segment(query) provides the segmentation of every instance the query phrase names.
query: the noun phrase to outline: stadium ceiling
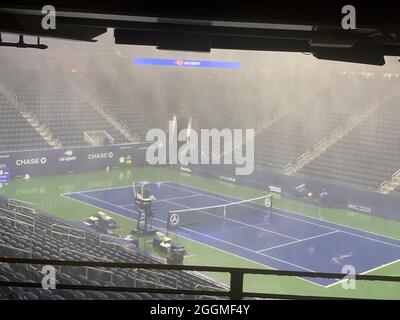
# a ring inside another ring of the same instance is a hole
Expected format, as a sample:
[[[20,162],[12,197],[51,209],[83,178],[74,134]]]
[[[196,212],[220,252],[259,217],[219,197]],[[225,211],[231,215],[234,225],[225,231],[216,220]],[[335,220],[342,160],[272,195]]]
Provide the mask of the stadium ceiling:
[[[283,0],[279,3],[255,3],[247,2],[243,4],[227,3],[212,4],[199,2],[180,5],[171,3],[152,6],[134,1],[121,3],[117,1],[88,3],[84,1],[69,4],[65,1],[50,1],[56,9],[56,29],[44,30],[41,26],[43,5],[48,4],[34,1],[15,1],[8,5],[0,4],[0,32],[88,41],[94,41],[96,37],[110,28],[114,29],[115,42],[119,44],[144,45],[155,46],[160,49],[209,52],[213,48],[313,53],[316,58],[378,65],[385,64],[384,56],[400,56],[400,4],[375,1],[375,5],[355,3],[357,30],[343,30],[340,25],[344,15],[341,11],[343,6],[350,3],[340,3],[330,4],[326,1],[313,2],[299,1],[292,3]]]

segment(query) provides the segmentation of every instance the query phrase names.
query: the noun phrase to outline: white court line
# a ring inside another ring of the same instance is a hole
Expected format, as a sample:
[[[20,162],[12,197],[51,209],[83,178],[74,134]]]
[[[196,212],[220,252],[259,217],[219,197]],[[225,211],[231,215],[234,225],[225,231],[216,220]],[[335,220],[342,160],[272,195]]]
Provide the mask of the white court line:
[[[132,188],[132,186],[121,186],[119,187],[114,187],[98,189],[86,190],[76,191],[68,193],[64,193],[60,195],[65,196],[76,194],[80,194],[89,192],[104,191],[116,189]]]
[[[302,240],[296,238],[281,234],[282,233],[275,232],[265,229],[261,228],[235,220],[227,218],[225,218],[225,219],[230,221],[239,223],[247,226],[266,231],[285,237],[289,238],[296,241]],[[396,245],[391,243],[376,239],[375,239],[360,235],[349,232],[348,231],[340,230],[340,232],[341,232],[372,241],[378,242],[400,248],[400,245]],[[166,202],[183,207],[188,209],[191,208],[177,203],[164,200]],[[105,203],[110,204],[112,204],[111,203],[101,200],[85,195],[81,194],[82,196],[86,196],[95,200],[98,200]],[[182,188],[177,187],[168,185],[165,186],[169,187],[184,190],[190,192],[190,190],[186,190]],[[199,211],[216,217],[221,218],[221,217],[205,211]],[[210,197],[215,199],[220,200],[227,202],[227,200],[222,199],[218,199],[214,197]],[[337,231],[337,229],[329,228],[335,231]],[[294,218],[297,220],[303,221],[304,220]],[[254,209],[256,208],[252,207],[246,206],[250,208]],[[202,195],[206,197],[208,196],[206,195]],[[276,214],[273,211],[272,214]],[[203,194],[198,194],[201,195]]]
[[[163,199],[152,201],[152,203],[157,203],[165,201],[169,201],[173,200],[184,199],[194,197],[202,196],[202,194],[198,193],[200,194],[195,194],[186,196],[178,197]],[[133,204],[135,203],[129,203],[131,204],[121,205],[119,206],[124,207],[135,205]]]
[[[199,244],[224,253],[234,256],[252,263],[260,265],[264,268],[268,268],[274,270],[280,270],[258,262],[250,259],[228,251],[210,245],[205,243],[180,234],[174,232],[170,232],[177,236]],[[70,200],[76,201],[89,206],[105,210],[105,209],[89,203],[84,201],[69,197],[66,195],[61,195]],[[295,278],[297,278],[312,284],[325,288],[325,286],[307,279],[300,277],[296,276]],[[107,210],[111,212],[116,215],[129,220],[136,220],[132,218],[118,213],[113,211]],[[197,233],[203,236],[207,236],[207,235],[182,227],[179,228],[184,229],[190,232]],[[282,261],[284,263],[291,264],[287,262],[276,258],[270,257],[273,259]],[[138,214],[136,211],[124,208],[124,209],[132,212]],[[165,224],[167,222],[155,218],[155,220],[159,221]],[[159,227],[163,230],[167,231],[165,227]],[[298,266],[299,267],[307,271],[308,269]],[[78,193],[84,197],[85,195]],[[310,270],[310,272],[316,272],[311,270]],[[218,239],[217,239],[219,241],[223,241]],[[117,205],[112,205],[115,206]],[[245,249],[248,250],[250,249]]]
[[[305,223],[317,225],[317,226],[333,230],[338,230],[344,233],[357,237],[359,237],[373,241],[382,243],[400,248],[400,245],[398,245],[387,242],[381,240],[375,239],[354,233],[340,229],[335,229],[331,227],[324,226],[319,224],[296,218],[277,213],[273,211],[270,211],[272,214],[295,220],[301,221]],[[283,209],[277,209],[279,210],[286,211],[290,213],[306,217],[310,219],[318,220],[323,221],[330,224],[336,225],[350,229],[372,234],[385,238],[389,238],[400,242],[400,240],[395,238],[389,237],[360,229],[343,225],[338,224],[321,219],[316,218],[307,216],[303,214]],[[204,194],[204,196],[224,201],[229,203],[229,201]],[[185,189],[173,186],[167,185],[170,187],[185,190]],[[199,188],[197,189],[216,194],[216,193],[209,191]],[[236,199],[240,200],[239,198],[231,197],[232,199]],[[187,186],[195,189],[195,187]],[[229,197],[228,195],[224,197]],[[254,208],[255,207],[249,207]],[[175,182],[170,182],[173,183]]]
[[[382,265],[366,271],[360,274],[360,275],[364,275],[377,270],[381,268],[383,268],[396,263],[400,261],[400,259],[393,261]],[[325,286],[327,288],[331,287],[343,282],[348,281],[348,279],[343,279],[329,285]],[[364,280],[359,280],[362,281],[366,281]],[[357,280],[357,278],[354,279]]]
[[[242,230],[248,228],[247,226],[240,226],[232,228],[233,227],[227,228],[226,228],[225,224],[224,220],[223,223],[222,230],[220,231],[216,231],[218,232],[210,233],[216,235],[221,234],[227,231],[231,232],[234,231]],[[267,223],[260,223],[264,225]],[[259,223],[258,225],[260,225]]]
[[[114,187],[95,189],[88,190],[74,191],[74,192],[59,194],[62,196],[66,196],[77,193],[81,194],[83,193],[100,191],[104,191],[116,189],[121,189],[128,188],[132,189],[133,187],[133,185],[129,185],[125,186]],[[147,184],[158,184],[163,185],[167,183],[169,183],[172,181],[163,181],[159,182],[150,182]],[[189,193],[196,194],[201,194],[196,192],[188,190],[182,190]]]
[[[206,234],[183,227],[179,227],[179,228],[192,232],[197,233],[201,235],[217,241],[223,242],[230,245],[235,246],[244,250],[249,251],[253,253],[262,255],[290,265],[306,270],[312,272],[316,272],[314,271],[300,266],[271,256],[265,255],[267,254],[258,253],[255,251],[251,249],[238,245],[232,243],[221,239],[216,238]],[[113,204],[106,201],[100,200],[83,194],[79,194],[84,197],[85,197],[105,203],[109,205],[124,209],[125,210],[130,211],[136,214],[138,214],[136,211],[118,206]],[[157,218],[153,219],[163,223],[166,224],[166,222]],[[175,204],[176,203],[170,202],[171,204]],[[267,231],[269,230],[264,230]]]
[[[330,227],[324,226],[317,223],[315,223],[301,219],[284,215],[285,214],[280,214],[273,211],[269,211],[270,213],[275,215],[284,217],[285,218],[303,222],[309,224],[324,228],[333,230],[337,230],[337,229]],[[211,196],[206,194],[202,194],[203,196],[222,201],[226,203],[230,203],[230,201],[222,198],[216,197]],[[168,187],[177,189],[182,190],[186,190],[186,189],[174,186],[169,185],[165,185]],[[241,206],[246,207],[253,209],[257,209],[254,207],[252,207],[244,204],[240,204]],[[225,197],[234,199],[241,200],[241,199],[224,195],[219,195]],[[202,190],[217,195],[219,194],[199,188],[199,190]],[[194,187],[190,187],[195,189],[197,189]]]
[[[271,250],[277,248],[282,247],[293,244],[298,243],[309,240],[325,236],[336,233],[341,232],[338,230],[337,230],[323,234],[310,237],[296,241],[291,242],[275,246],[260,250],[257,251],[257,253],[261,253],[265,251]]]
[[[111,203],[110,202],[99,199],[85,194],[77,193],[80,195],[87,198],[104,203],[108,205],[114,206],[125,210],[131,211],[137,214],[139,214],[135,211],[127,208],[125,208],[122,206]]]
[[[234,246],[241,248],[244,250],[270,258],[281,262],[287,264],[312,272],[316,272],[315,271],[291,263],[287,261],[283,260],[261,253],[252,250],[217,238],[189,229],[182,227],[178,227],[185,230],[191,232],[196,233],[209,238]],[[116,207],[138,214],[138,213],[130,209],[124,208],[117,205],[112,204],[108,202],[104,201],[79,193],[81,196],[91,198],[91,199],[106,203],[107,204]],[[178,236],[185,238],[189,240],[194,241],[207,246],[211,248],[218,249],[214,247],[181,235],[174,233]],[[221,249],[218,250],[222,251],[226,253],[232,254],[243,259],[245,259],[254,263],[255,261],[251,260]],[[300,277],[299,278],[303,280],[322,287],[327,287]],[[384,267],[385,265],[373,269],[365,271],[366,274],[372,270],[376,270]],[[116,213],[112,211],[113,213],[128,219],[134,220],[133,219],[120,214]],[[360,236],[355,234],[341,230],[338,231],[346,233],[353,235]],[[87,203],[73,198],[68,198],[86,204],[89,204]],[[377,241],[381,242],[380,240],[372,239],[367,237],[363,237],[373,241]],[[160,219],[154,218],[156,220],[166,224],[166,222]],[[178,190],[183,188],[178,188],[173,186],[167,185],[167,187],[177,188]],[[334,285],[341,281],[338,281],[328,286]],[[104,209],[94,205],[90,205],[97,208]],[[393,244],[382,242],[390,245],[394,245]],[[218,200],[226,201],[222,199],[218,199]],[[180,204],[173,203],[172,204],[178,205]],[[190,192],[190,190],[183,190]],[[335,229],[331,228],[332,230],[336,231]],[[321,220],[320,218],[315,220]],[[259,263],[257,264],[264,265]],[[167,183],[167,181],[163,183]],[[191,187],[195,189],[195,187]],[[301,221],[301,219],[297,219]],[[363,231],[367,233],[369,232]],[[205,191],[207,190],[202,189]],[[275,214],[274,212],[271,213]],[[295,214],[297,213],[292,212]],[[78,192],[73,192],[76,193]],[[212,193],[214,192],[209,192]],[[230,196],[225,196],[228,197]],[[308,221],[303,221],[306,222]],[[324,227],[326,226],[321,226]],[[325,227],[328,228],[330,227]],[[264,230],[267,231],[269,230]],[[393,239],[396,240],[398,239]]]
[[[132,203],[130,204],[121,205],[119,206],[123,208],[133,206],[135,205]],[[81,195],[83,195],[82,193]]]
[[[238,221],[239,220],[236,220],[224,217],[213,214],[207,211],[200,210],[197,212],[200,212],[216,217],[220,219],[227,220],[236,223],[241,224],[247,227],[253,228],[264,231],[279,235],[279,236],[288,238],[294,240],[301,240],[296,238],[279,233],[253,225]],[[167,201],[165,199],[165,202],[167,202],[171,204],[179,206],[183,208],[189,209],[193,209],[194,208],[190,207],[180,204],[176,203],[177,202]]]
[[[154,201],[152,202],[154,203],[166,201],[170,201],[175,200],[184,199],[194,197],[202,196],[202,194],[198,193],[196,194],[186,196],[176,197],[164,199],[162,199]]]

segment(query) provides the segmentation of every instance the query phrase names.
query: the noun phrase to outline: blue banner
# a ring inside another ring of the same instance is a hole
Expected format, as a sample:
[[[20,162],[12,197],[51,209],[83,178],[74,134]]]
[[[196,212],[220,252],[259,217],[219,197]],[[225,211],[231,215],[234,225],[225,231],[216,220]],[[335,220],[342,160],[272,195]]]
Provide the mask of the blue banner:
[[[197,60],[175,59],[171,59],[149,58],[134,58],[133,61],[135,64],[144,65],[166,66],[181,67],[207,68],[217,68],[232,69],[236,69],[240,68],[240,62],[211,61],[207,60]]]

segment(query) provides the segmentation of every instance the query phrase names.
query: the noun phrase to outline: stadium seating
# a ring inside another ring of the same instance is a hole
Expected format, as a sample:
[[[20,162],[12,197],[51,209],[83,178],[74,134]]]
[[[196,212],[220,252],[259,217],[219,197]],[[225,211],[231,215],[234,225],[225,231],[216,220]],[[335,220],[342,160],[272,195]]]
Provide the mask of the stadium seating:
[[[112,115],[121,122],[123,123],[134,133],[143,141],[149,128],[153,127],[151,121],[152,117],[145,113],[141,106],[137,106],[131,98],[127,97],[121,97],[118,93],[112,92],[108,92],[96,96],[97,100],[101,102]]]
[[[25,88],[17,88],[15,91],[19,99],[26,105],[27,109],[35,114],[65,146],[82,146],[87,144],[84,140],[84,131],[105,131],[111,135],[114,139],[115,143],[125,143],[129,142],[126,138],[82,98],[78,96],[65,84],[63,89],[55,90],[35,91],[37,90],[30,91]]]
[[[111,244],[99,244],[99,234],[86,232],[84,243],[78,231],[70,230],[69,236],[64,233],[58,233],[52,232],[52,225],[68,226],[68,223],[40,212],[20,214],[16,216],[7,209],[7,198],[1,197],[0,202],[0,257],[28,257],[31,253],[31,258],[46,259],[79,260],[111,261],[141,263],[163,263],[162,261],[139,250],[132,246],[128,247]],[[174,288],[195,289],[201,287],[211,287],[217,290],[224,289],[221,285],[200,275],[189,272],[168,270],[168,271],[119,269],[115,268],[106,270],[101,268],[69,267],[65,266],[57,271],[57,282],[66,284],[87,285],[100,285],[133,287]],[[44,299],[173,299],[198,298],[202,297],[186,297],[179,295],[150,294],[146,293],[125,293],[86,291],[29,289],[10,287],[0,287],[0,299],[25,299],[29,300]],[[16,264],[0,264],[0,281],[40,282],[42,278],[41,266]]]
[[[368,80],[356,79],[341,81],[339,77],[333,87],[340,93],[340,98],[334,96],[331,88],[322,88],[311,97],[307,97],[296,103],[295,107],[287,106],[287,100],[266,101],[263,107],[249,105],[254,100],[242,97],[234,101],[230,94],[226,99],[236,104],[234,113],[229,105],[218,105],[224,101],[218,95],[224,87],[204,87],[215,93],[205,100],[209,104],[207,109],[202,104],[201,95],[195,95],[191,104],[166,108],[156,105],[156,99],[152,100],[138,92],[136,96],[129,91],[129,87],[120,88],[103,74],[91,75],[97,81],[87,81],[86,75],[68,81],[61,77],[50,74],[47,78],[36,79],[38,73],[26,72],[23,77],[10,78],[0,75],[0,80],[5,87],[16,93],[21,105],[38,118],[64,146],[78,146],[87,145],[83,135],[84,131],[106,131],[115,139],[115,143],[129,143],[128,138],[71,87],[71,83],[89,93],[119,122],[126,125],[129,132],[143,141],[148,130],[152,128],[166,129],[170,113],[175,113],[192,115],[196,120],[195,129],[208,128],[258,128],[257,123],[274,118],[275,113],[284,115],[256,133],[255,142],[255,167],[262,170],[273,170],[282,173],[286,167],[315,146],[367,105],[376,101],[377,89],[372,89],[357,97],[347,90],[348,81],[354,81],[360,91],[365,87],[375,88]],[[373,114],[315,159],[306,165],[297,174],[305,177],[342,184],[375,189],[400,168],[395,159],[399,156],[396,137],[399,133],[396,124],[397,119],[396,100],[382,106]],[[1,110],[0,127],[0,150],[14,150],[49,147],[14,108],[8,105],[5,99],[0,97]],[[321,109],[320,101],[329,100]],[[219,107],[219,113],[208,112]]]
[[[399,169],[400,147],[399,149],[400,135],[400,129],[398,125],[400,119],[397,110],[397,106],[395,101],[390,102],[381,106],[363,122],[316,159],[303,168],[299,173],[305,176],[341,184],[351,185],[356,187],[376,189],[384,180],[389,179],[393,173]]]
[[[294,161],[303,154],[309,150],[321,140],[342,124],[349,118],[353,111],[352,109],[336,109],[328,111],[326,109],[323,114],[312,108],[305,108],[307,109],[297,110],[289,113],[282,119],[272,125],[266,130],[257,135],[255,143],[256,149],[255,158],[257,166],[262,168],[279,170],[283,170],[287,164]]]
[[[14,107],[10,106],[6,99],[0,95],[0,151],[22,150],[27,149],[35,149],[48,147],[47,143],[41,137]]]

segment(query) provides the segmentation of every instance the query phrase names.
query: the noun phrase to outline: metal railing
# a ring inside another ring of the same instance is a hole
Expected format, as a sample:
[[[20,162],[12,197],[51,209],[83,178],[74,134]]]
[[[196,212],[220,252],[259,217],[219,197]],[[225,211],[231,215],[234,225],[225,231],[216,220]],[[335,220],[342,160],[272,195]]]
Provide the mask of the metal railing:
[[[129,245],[116,242],[117,241],[111,241],[116,239],[116,237],[111,235],[105,234],[100,234],[99,239],[99,244],[98,242],[99,247],[102,247],[102,244],[108,245],[110,245],[114,250],[118,247],[122,249],[128,249],[129,247]],[[113,239],[109,241],[105,240],[104,239],[104,238]],[[117,239],[119,239],[118,237]]]
[[[27,215],[22,214],[16,211],[12,211],[7,209],[1,208],[0,209],[0,219],[1,219],[13,222],[13,226],[16,228],[17,224],[32,227],[32,231],[35,232],[36,228],[36,222],[35,218]],[[27,222],[22,219],[31,219],[31,223]],[[8,216],[10,213],[14,215],[14,218]]]
[[[37,259],[6,258],[0,258],[0,263],[19,264],[34,264],[43,265],[66,266],[100,267],[109,268],[125,268],[170,270],[208,272],[227,273],[230,275],[230,285],[229,290],[198,290],[192,289],[150,288],[118,287],[62,284],[57,284],[57,289],[85,290],[94,291],[131,292],[139,292],[170,294],[176,295],[177,294],[196,296],[200,295],[218,297],[226,297],[236,300],[240,300],[246,297],[259,298],[282,299],[311,299],[315,300],[328,299],[352,299],[350,298],[340,297],[318,296],[268,293],[250,292],[244,291],[243,286],[244,275],[261,275],[299,277],[334,279],[346,279],[349,274],[316,272],[274,270],[266,269],[241,268],[227,267],[196,266],[178,265],[156,264],[125,263],[119,262],[81,261],[45,260]],[[364,275],[355,275],[355,280],[393,282],[400,282],[400,276]],[[0,286],[15,287],[38,288],[42,288],[42,283],[0,281]]]
[[[153,270],[141,269],[136,269],[135,272],[135,288],[138,281],[150,284],[155,286],[155,288],[166,288],[177,289],[178,286],[176,278],[159,272],[151,271]],[[173,285],[170,285],[162,282],[166,282],[167,279],[170,283],[173,283]]]
[[[83,240],[83,244],[86,244],[86,232],[83,230],[55,223],[56,224],[52,224],[50,230],[51,230],[50,237],[53,238],[53,234],[61,235],[64,236],[62,237],[67,236],[67,241],[69,242],[71,237],[72,238]],[[66,230],[66,232],[60,231],[56,231],[57,228]],[[76,234],[81,232],[81,235]],[[72,232],[76,232],[73,235]]]
[[[0,234],[4,236],[4,235],[7,236],[18,239],[19,240],[23,240],[27,243],[29,244],[29,251],[32,252],[32,239],[25,236],[23,236],[8,232],[1,230],[0,229]],[[26,250],[25,248],[24,250]]]
[[[30,260],[32,257],[32,249],[28,250],[17,248],[13,246],[5,244],[0,244],[0,246],[1,248],[10,249],[10,250],[19,252],[26,253],[28,256]],[[1,288],[1,284],[0,286]]]

